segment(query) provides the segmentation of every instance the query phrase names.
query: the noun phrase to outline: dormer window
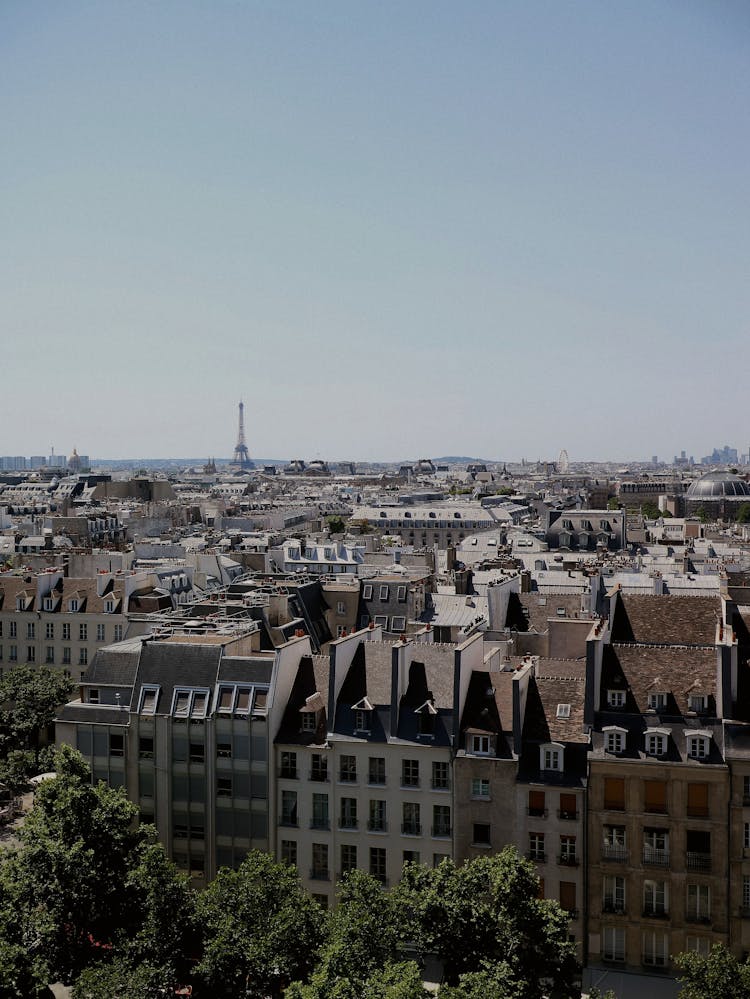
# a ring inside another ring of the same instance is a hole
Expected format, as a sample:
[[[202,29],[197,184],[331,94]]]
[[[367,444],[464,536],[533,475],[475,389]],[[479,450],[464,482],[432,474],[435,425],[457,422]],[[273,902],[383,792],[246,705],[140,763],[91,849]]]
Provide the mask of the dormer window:
[[[607,753],[616,754],[620,754],[625,750],[626,742],[626,730],[619,727],[611,726],[603,729],[605,741],[605,748]]]
[[[301,731],[309,733],[317,731],[317,713],[313,711],[300,711],[301,723]]]
[[[364,732],[368,733],[371,731],[373,706],[366,696],[352,706],[354,713],[354,732]]]
[[[362,595],[364,600],[371,600],[373,595],[373,586],[370,584],[364,584]]]
[[[689,697],[689,711],[696,713],[703,713],[706,711],[708,704],[708,696],[701,694],[691,694]]]
[[[407,589],[406,585],[399,585],[397,588],[397,600],[400,602],[405,602],[407,594]]]
[[[702,733],[692,733],[687,735],[687,754],[690,759],[699,760],[705,759],[709,756],[710,750],[710,734],[701,732]]]
[[[562,528],[568,530],[572,530],[573,525],[571,520],[567,519],[563,519],[562,522]]]
[[[437,711],[432,700],[428,700],[414,712],[418,715],[419,727],[419,735],[428,736],[432,736],[434,732],[435,718]]]
[[[557,719],[569,719],[571,711],[571,705],[568,703],[561,703],[557,705],[556,716]]]
[[[478,735],[476,734],[471,736],[470,748],[471,753],[478,755],[483,755],[487,756],[491,754],[492,748],[492,741],[490,735]]]
[[[54,606],[54,602],[53,598],[49,597],[45,597],[43,600],[43,611],[52,611]]]
[[[562,771],[563,767],[563,759],[564,747],[558,743],[544,744],[540,748],[540,769],[547,771]]]
[[[69,600],[68,608],[70,612],[77,612],[79,609],[79,601],[76,597]]]
[[[115,602],[111,599],[107,599],[104,604],[104,609],[105,613],[110,614],[114,612],[115,608]]]
[[[649,710],[658,711],[662,711],[666,708],[667,696],[665,692],[653,692],[648,694],[647,702]]]
[[[569,547],[571,540],[571,534],[566,531],[562,531],[559,536],[559,542],[562,547]]]
[[[662,756],[666,754],[669,734],[668,730],[650,730],[645,733],[645,750],[648,755],[655,756]]]
[[[387,601],[389,596],[389,587],[386,585],[381,585],[379,591],[379,597],[380,601]]]
[[[160,687],[156,685],[144,685],[141,690],[141,695],[140,699],[139,712],[145,714],[155,714],[157,710],[160,692]]]
[[[610,689],[607,693],[607,703],[609,707],[616,708],[624,707],[625,703],[625,690],[620,690]]]

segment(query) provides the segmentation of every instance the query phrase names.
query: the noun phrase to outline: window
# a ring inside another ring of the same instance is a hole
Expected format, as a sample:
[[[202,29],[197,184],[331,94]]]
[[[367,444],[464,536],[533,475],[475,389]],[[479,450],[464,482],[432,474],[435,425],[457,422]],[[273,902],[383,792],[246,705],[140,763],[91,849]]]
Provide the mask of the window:
[[[297,794],[296,791],[282,790],[281,795],[281,811],[280,824],[284,826],[298,826]]]
[[[471,735],[471,753],[478,755],[489,755],[491,751],[491,739],[489,735]]]
[[[97,624],[97,631],[96,635],[97,641],[105,641],[105,628],[104,624]]]
[[[205,745],[201,742],[193,742],[191,741],[189,745],[189,761],[195,763],[205,763]]]
[[[9,638],[17,638],[17,624],[15,621],[11,621],[9,625]]]
[[[661,756],[666,753],[667,743],[667,736],[662,732],[649,731],[645,733],[645,750],[647,754],[654,756]]]
[[[450,806],[444,805],[433,805],[433,828],[432,835],[436,837],[449,837],[451,834],[451,811]]]
[[[110,614],[114,612],[115,607],[115,603],[112,599],[107,599],[104,604],[104,609],[105,613]]]
[[[419,760],[405,759],[402,762],[402,786],[407,787],[418,787],[420,782],[419,777]]]
[[[312,866],[311,879],[329,880],[328,848],[328,844],[312,843]]]
[[[646,780],[644,783],[644,803],[646,812],[659,813],[667,813],[667,785],[665,781]]]
[[[568,835],[560,835],[560,850],[559,863],[570,866],[577,866],[578,862],[576,852],[576,837]]]
[[[613,754],[618,754],[623,752],[625,747],[625,733],[621,730],[611,730],[605,731],[606,747],[606,752]]]
[[[232,759],[232,745],[231,741],[217,741],[216,746],[216,754],[218,759]]]
[[[172,714],[176,717],[187,717],[189,713],[190,697],[190,691],[184,690],[176,689],[174,695]]]
[[[88,703],[96,704],[100,704],[99,690],[95,688],[89,688],[88,695]]]
[[[529,834],[529,859],[544,862],[546,858],[545,855],[544,833],[534,832]]]
[[[433,853],[432,858],[432,864],[433,868],[437,868],[445,860],[450,859],[449,855],[444,853]]]
[[[357,849],[356,845],[348,844],[341,845],[341,871],[342,875],[354,870],[357,868]]]
[[[85,648],[81,648],[79,652],[79,665],[87,665],[88,661],[88,650]]]
[[[329,800],[327,794],[313,793],[312,798],[312,813],[311,828],[320,829],[328,829],[330,825],[329,814]]]
[[[153,737],[139,736],[139,759],[146,759],[150,760],[154,758],[154,741]]]
[[[662,967],[666,967],[668,960],[668,950],[667,935],[662,932],[652,931],[647,931],[643,936],[643,964],[649,966]]]
[[[328,764],[327,757],[321,754],[312,754],[310,780],[318,782],[328,782]]]
[[[110,733],[109,738],[109,755],[112,757],[124,757],[124,736],[121,734]]]
[[[337,605],[336,610],[337,615],[342,616],[346,614],[346,605],[344,601],[337,601]]]
[[[68,608],[70,612],[77,612],[79,609],[79,600],[74,598],[69,600]]]
[[[369,812],[368,829],[371,831],[385,832],[387,830],[386,815],[386,804],[385,800],[373,800],[371,799],[369,803]]]
[[[156,686],[150,686],[144,685],[141,690],[141,699],[139,712],[146,714],[155,714],[157,709],[160,691],[160,687]]]
[[[702,713],[706,711],[708,699],[705,695],[699,694],[690,694],[688,703],[689,705],[689,710],[695,713]]]
[[[643,898],[644,902],[644,916],[659,916],[668,914],[668,898],[666,882],[646,880],[644,883]]]
[[[750,775],[744,775],[743,778],[743,804],[750,804]]]
[[[578,818],[577,802],[576,795],[568,793],[561,793],[560,798],[559,818],[569,820],[574,820]]]
[[[625,704],[625,690],[608,690],[607,695],[607,702],[609,707],[616,708],[622,708]]]
[[[432,764],[432,790],[449,790],[449,764],[446,762],[434,761]]]
[[[356,757],[352,755],[342,755],[340,761],[339,780],[343,783],[353,783],[357,781]]]
[[[250,707],[252,691],[252,687],[244,687],[238,686],[236,689],[236,700],[234,709],[235,713],[242,714],[248,714],[250,710]]]
[[[217,797],[226,798],[232,798],[232,779],[231,775],[226,777],[217,777]]]
[[[27,639],[31,640],[35,639],[35,623],[31,622],[27,624]]]
[[[473,845],[480,846],[491,846],[491,828],[489,823],[473,823]]]
[[[389,597],[389,587],[386,585],[381,585],[379,589],[379,601],[387,601]]]
[[[545,801],[545,792],[540,790],[529,790],[528,808],[527,811],[530,816],[543,817],[547,816],[547,811]]]
[[[706,958],[709,955],[712,943],[709,938],[689,935],[686,938],[686,951],[694,953]]]
[[[559,886],[559,900],[561,908],[567,912],[570,916],[575,917],[577,914],[577,899],[576,884],[573,882],[560,881]]]
[[[370,584],[365,584],[363,587],[363,599],[367,601],[371,600],[373,595],[373,586]]]
[[[624,778],[613,778],[605,777],[604,782],[604,808],[611,810],[624,810],[625,806],[625,793]]]
[[[745,821],[743,828],[743,845],[744,849],[750,849],[750,823]]]
[[[345,829],[356,829],[358,824],[357,817],[357,798],[343,797],[340,803],[341,810],[340,817],[340,828]]]
[[[45,626],[45,637],[48,641],[54,639],[54,623],[47,623]]]
[[[411,863],[420,864],[420,855],[419,851],[405,850],[403,853],[403,864]]]
[[[688,748],[688,757],[692,759],[701,760],[706,759],[709,754],[709,738],[703,735],[689,735],[687,740]]]
[[[18,656],[17,647],[16,645],[9,645],[9,661],[13,662],[17,661]]]
[[[290,866],[297,866],[297,842],[292,840],[281,840],[281,858],[282,862]]]
[[[376,879],[384,884],[386,881],[386,849],[379,847],[370,847],[370,874]]]
[[[621,962],[625,962],[625,929],[618,927],[602,927],[602,958],[606,961]]]
[[[354,728],[355,732],[369,732],[371,727],[371,716],[372,712],[369,710],[355,709],[355,723]]]
[[[81,623],[79,626],[79,641],[87,641],[87,636],[88,629],[86,623]]]
[[[62,628],[62,639],[65,641],[69,641],[71,637],[71,628],[70,623],[63,623]]]
[[[421,835],[420,804],[411,802],[402,802],[402,833],[406,835]]]
[[[653,692],[648,694],[647,701],[648,709],[655,711],[662,711],[666,708],[667,695],[663,692]]]
[[[483,778],[472,778],[471,785],[471,794],[472,798],[490,799],[490,784],[489,779]]]
[[[625,909],[625,878],[622,876],[605,876],[603,886],[603,912],[608,913],[624,913]]]
[[[391,629],[393,632],[397,632],[401,633],[405,632],[406,626],[406,620],[404,616],[393,616],[391,620]]]
[[[710,887],[706,884],[698,884],[688,883],[687,888],[687,894],[686,917],[689,922],[710,922]]]
[[[747,915],[750,914],[750,875],[743,875],[742,890],[742,905],[743,915]]]
[[[561,771],[562,767],[563,751],[561,746],[551,745],[540,747],[540,765],[541,769],[551,771]]]
[[[626,862],[628,858],[626,846],[626,831],[624,826],[614,825],[604,825],[603,830],[603,859]]]
[[[43,611],[52,611],[54,606],[54,601],[52,597],[45,597],[43,600]]]
[[[301,726],[301,730],[308,733],[317,731],[317,712],[311,711],[300,711]]]
[[[644,828],[643,841],[644,845],[643,860],[644,864],[659,866],[668,866],[669,862],[669,835],[668,830]]]
[[[687,788],[687,814],[691,817],[707,817],[709,814],[709,786],[705,783],[688,783]]]
[[[370,757],[368,764],[368,783],[374,785],[385,785],[386,781],[385,758],[379,758]]]
[[[116,642],[122,641],[123,635],[123,625],[119,624],[114,625],[113,641]]]
[[[407,591],[406,585],[399,585],[397,588],[397,599],[400,603],[406,601]]]
[[[570,719],[571,705],[568,703],[561,703],[557,705],[556,714],[557,719]]]

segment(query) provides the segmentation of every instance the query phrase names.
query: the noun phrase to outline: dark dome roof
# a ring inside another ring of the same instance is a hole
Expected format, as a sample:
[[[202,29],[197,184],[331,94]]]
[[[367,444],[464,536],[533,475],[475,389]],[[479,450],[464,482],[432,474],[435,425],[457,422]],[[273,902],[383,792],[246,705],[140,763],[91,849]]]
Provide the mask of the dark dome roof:
[[[727,471],[717,471],[708,473],[692,483],[687,492],[687,499],[750,497],[750,485],[734,473]]]

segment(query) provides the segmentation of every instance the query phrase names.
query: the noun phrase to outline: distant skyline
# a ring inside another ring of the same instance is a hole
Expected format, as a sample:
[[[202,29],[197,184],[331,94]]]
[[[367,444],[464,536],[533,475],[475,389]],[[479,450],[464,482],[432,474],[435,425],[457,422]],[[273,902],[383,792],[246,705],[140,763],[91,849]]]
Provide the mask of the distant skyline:
[[[7,0],[0,7],[0,96],[5,133],[0,171],[0,327],[3,332],[0,454],[82,453],[114,457],[179,455],[232,456],[239,398],[243,398],[249,454],[365,461],[466,453],[553,460],[564,447],[573,461],[708,454],[725,443],[747,451],[750,428],[742,425],[750,364],[750,7],[745,0],[663,0],[627,5],[552,0],[451,2],[217,2],[41,3]]]

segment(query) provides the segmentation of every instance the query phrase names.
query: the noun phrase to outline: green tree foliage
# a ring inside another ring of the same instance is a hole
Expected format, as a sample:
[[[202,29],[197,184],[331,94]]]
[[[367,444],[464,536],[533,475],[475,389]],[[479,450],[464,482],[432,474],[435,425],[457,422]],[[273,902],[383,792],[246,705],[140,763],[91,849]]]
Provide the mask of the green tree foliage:
[[[641,511],[644,518],[651,520],[656,520],[661,516],[661,512],[657,504],[653,501],[646,501],[641,506]]]
[[[174,981],[162,968],[147,964],[133,964],[123,958],[116,958],[110,962],[95,964],[84,970],[77,980],[73,989],[73,999],[154,999],[159,995],[168,996]]]
[[[0,679],[0,756],[6,757],[11,750],[26,749],[35,751],[35,763],[39,760],[40,735],[53,721],[58,707],[67,701],[73,689],[73,681],[57,670],[44,666],[17,666],[4,674]]]
[[[334,996],[338,999],[358,999],[366,995],[411,998],[413,993],[406,984],[403,992],[393,991],[400,982],[394,969],[397,962],[400,937],[399,912],[391,896],[383,892],[379,882],[367,873],[356,870],[347,875],[340,884],[338,905],[329,918],[327,942],[322,949],[321,958],[310,985],[306,986],[297,983],[286,995],[300,999],[327,999]],[[416,966],[402,965],[403,982],[409,981]]]
[[[334,515],[327,518],[328,529],[330,534],[339,534],[345,532],[345,521],[340,515]]]
[[[750,962],[741,963],[722,944],[714,945],[708,955],[704,957],[694,953],[684,953],[677,956],[676,963],[682,973],[679,980],[682,984],[680,999],[746,999],[750,992]]]
[[[101,782],[92,787],[88,768],[81,755],[65,746],[54,756],[57,778],[43,783],[37,792],[35,804],[20,832],[21,846],[0,866],[0,936],[32,953],[37,980],[73,982],[88,965],[120,958],[134,963],[169,964],[167,975],[175,975],[185,966],[193,917],[193,893],[153,839],[153,828],[136,826],[137,809],[128,801],[122,789],[111,789]]]
[[[314,966],[324,933],[325,915],[312,897],[302,890],[294,869],[274,862],[272,856],[252,851],[237,871],[222,869],[217,877],[197,899],[198,917],[203,936],[203,955],[196,971],[208,994],[217,999],[235,999],[238,995],[260,999],[278,993],[282,980],[307,979]]]
[[[495,856],[478,858],[458,867],[451,860],[445,860],[435,869],[406,864],[402,880],[393,893],[404,914],[407,933],[423,954],[434,953],[443,961],[446,984],[457,986],[461,976],[484,969],[490,973],[498,965],[508,965],[503,980],[517,982],[519,999],[539,999],[551,991],[560,996],[574,996],[578,969],[573,945],[568,942],[568,917],[556,902],[538,899],[538,882],[533,865],[521,858],[513,847],[507,847]]]
[[[750,503],[744,503],[739,506],[736,519],[738,523],[746,523],[750,522]]]

